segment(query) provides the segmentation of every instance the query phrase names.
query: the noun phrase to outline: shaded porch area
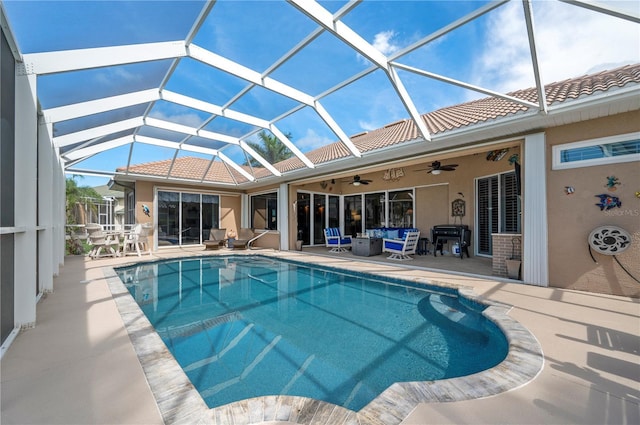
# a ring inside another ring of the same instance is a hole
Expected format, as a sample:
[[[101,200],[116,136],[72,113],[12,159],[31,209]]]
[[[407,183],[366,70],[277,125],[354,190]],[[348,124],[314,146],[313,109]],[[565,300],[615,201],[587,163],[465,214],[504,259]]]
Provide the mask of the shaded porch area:
[[[329,252],[329,249],[324,246],[315,246],[313,247],[303,247],[302,252],[320,256],[325,256],[349,260],[392,265],[409,268],[416,268],[434,271],[440,271],[455,274],[481,276],[498,280],[507,280],[492,275],[492,258],[477,256],[472,256],[468,259],[466,255],[462,258],[450,254],[440,255],[439,251],[436,258],[432,252],[425,255],[413,255],[413,260],[400,261],[396,260],[388,259],[389,253],[384,253],[367,257],[355,255],[351,249],[346,252]],[[511,280],[513,282],[519,282],[516,280]]]

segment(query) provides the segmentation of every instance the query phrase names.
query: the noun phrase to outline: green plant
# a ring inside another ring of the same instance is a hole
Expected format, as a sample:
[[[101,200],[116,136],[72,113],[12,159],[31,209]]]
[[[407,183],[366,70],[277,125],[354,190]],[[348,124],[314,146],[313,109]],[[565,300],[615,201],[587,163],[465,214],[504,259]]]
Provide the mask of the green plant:
[[[85,248],[81,240],[80,240],[76,238],[71,238],[66,241],[66,253],[69,255],[81,255],[85,253]]]
[[[293,154],[280,140],[264,131],[257,133],[261,143],[251,142],[246,143],[252,148],[269,163],[272,164],[285,160],[293,156]],[[262,166],[259,162],[252,158],[251,158],[249,162],[252,166]],[[284,135],[290,140],[292,134],[288,133]]]
[[[86,220],[84,213],[84,206],[86,206],[95,212],[97,208],[95,204],[92,200],[98,200],[102,198],[93,188],[86,186],[79,186],[75,179],[78,176],[74,176],[71,178],[66,178],[66,214],[67,224],[85,224]]]

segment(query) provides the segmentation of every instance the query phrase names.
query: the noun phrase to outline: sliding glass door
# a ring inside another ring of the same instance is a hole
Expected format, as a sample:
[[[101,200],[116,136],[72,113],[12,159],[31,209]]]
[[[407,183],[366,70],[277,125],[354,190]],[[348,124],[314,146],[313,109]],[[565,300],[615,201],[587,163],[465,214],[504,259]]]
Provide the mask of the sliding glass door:
[[[186,245],[199,244],[201,231],[200,226],[201,221],[200,218],[200,194],[182,193],[181,196],[181,208],[182,214],[181,227],[181,244]]]
[[[180,245],[180,193],[176,192],[172,192],[158,191],[158,225],[157,229],[159,246],[174,245]]]
[[[219,196],[196,193],[164,191],[158,191],[157,197],[158,201],[158,246],[177,245],[187,245],[200,244],[204,240],[208,239],[211,228],[218,228],[219,222]]]

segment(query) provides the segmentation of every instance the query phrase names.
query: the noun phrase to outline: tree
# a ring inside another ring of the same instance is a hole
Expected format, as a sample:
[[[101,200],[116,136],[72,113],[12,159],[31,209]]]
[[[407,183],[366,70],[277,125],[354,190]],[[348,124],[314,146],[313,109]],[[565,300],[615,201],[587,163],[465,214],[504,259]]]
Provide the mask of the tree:
[[[88,205],[93,210],[97,210],[94,201],[98,201],[102,198],[93,188],[86,186],[78,186],[74,176],[73,178],[66,178],[66,212],[67,224],[86,224],[84,205]]]
[[[261,142],[246,142],[252,148],[267,161],[272,164],[285,160],[293,156],[293,153],[278,139],[274,136],[269,134],[265,131],[262,131],[257,134]],[[253,158],[250,159],[250,164],[255,167],[260,166],[259,162]],[[285,136],[290,139],[292,137],[288,132]]]

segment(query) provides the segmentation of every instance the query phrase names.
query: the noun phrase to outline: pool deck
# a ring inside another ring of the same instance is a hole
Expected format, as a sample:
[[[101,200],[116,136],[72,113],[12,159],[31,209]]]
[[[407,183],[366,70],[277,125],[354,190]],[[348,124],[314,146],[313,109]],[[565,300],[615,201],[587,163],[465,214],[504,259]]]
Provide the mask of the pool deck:
[[[351,258],[291,252],[280,253],[327,265],[349,262],[350,267],[395,274],[404,274],[472,288],[477,295],[489,301],[514,306],[507,313],[535,336],[544,354],[544,364],[539,375],[525,385],[490,397],[457,401],[420,403],[407,409],[405,416],[399,419],[401,424],[461,423],[602,424],[639,424],[640,418],[640,300],[582,292],[538,287],[494,279],[488,276],[457,275],[420,268],[418,262],[389,263],[376,262],[374,258]],[[1,360],[1,424],[150,424],[163,423],[161,409],[168,418],[162,397],[152,392],[153,382],[149,382],[117,305],[125,297],[112,295],[105,274],[105,267],[137,261],[137,257],[93,260],[83,257],[67,257],[65,265],[54,282],[54,292],[43,297],[37,307],[37,327],[21,332]],[[285,419],[291,423],[367,423],[361,418],[334,410],[335,421],[328,422],[321,409],[305,406],[308,415],[279,416],[272,411],[278,406],[262,404],[263,417],[248,418],[212,416],[209,420],[201,418],[192,422],[225,423],[277,423],[275,419]],[[164,250],[154,254],[154,259],[206,254],[201,248]],[[184,409],[191,401],[186,398],[176,409]],[[398,400],[391,409],[404,405],[406,400]],[[175,398],[175,387],[166,395]]]

